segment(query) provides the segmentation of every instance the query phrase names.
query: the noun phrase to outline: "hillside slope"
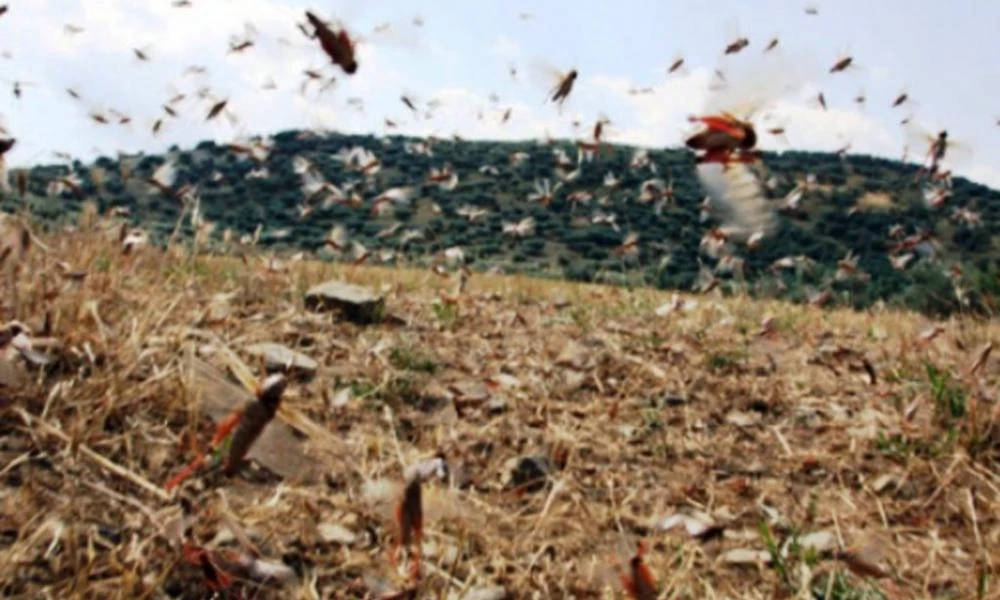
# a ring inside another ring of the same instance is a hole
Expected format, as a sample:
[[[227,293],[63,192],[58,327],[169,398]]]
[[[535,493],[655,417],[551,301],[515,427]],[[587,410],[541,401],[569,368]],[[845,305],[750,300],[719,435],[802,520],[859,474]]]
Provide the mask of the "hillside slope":
[[[269,154],[259,163],[207,141],[195,149],[171,152],[178,167],[176,186],[197,184],[204,218],[216,224],[216,232],[231,228],[236,238],[266,224],[260,244],[319,252],[332,225],[343,224],[352,238],[370,249],[389,248],[412,263],[451,246],[461,246],[474,269],[493,268],[587,281],[596,280],[688,289],[697,283],[701,263],[711,266],[713,261],[699,252],[699,242],[714,222],[699,220],[703,193],[689,152],[673,149],[649,152],[652,168],[628,168],[635,149],[610,145],[592,162],[583,163],[578,178],[557,190],[549,207],[527,199],[538,179],[556,181],[554,149],[561,148],[574,159],[577,151],[571,143],[539,144],[441,140],[432,145],[432,155],[412,151],[419,140],[394,137],[319,135],[289,131],[275,135]],[[829,284],[835,302],[864,307],[879,299],[930,312],[947,312],[959,307],[945,270],[957,263],[965,268],[959,287],[986,292],[972,303],[989,309],[997,273],[993,234],[1000,224],[1000,193],[956,177],[951,196],[941,208],[929,209],[915,180],[916,166],[878,158],[789,151],[765,156],[775,207],[810,173],[817,178],[803,196],[798,211],[781,213],[777,232],[755,251],[741,251],[752,292],[800,300],[824,287],[848,252],[859,257],[857,267],[872,276],[870,282]],[[102,208],[121,206],[132,208],[132,219],[162,237],[173,230],[182,206],[143,183],[165,157],[147,156],[122,160],[133,176],[124,182],[119,160],[98,159],[100,186],[95,185],[93,168],[77,163],[71,167],[83,184],[78,194],[67,188],[53,198],[48,183],[68,171],[65,166],[40,166],[30,170],[28,203],[37,217],[51,221],[74,216],[82,199],[94,197]],[[298,207],[304,202],[300,177],[293,171],[293,157],[306,157],[328,181],[339,185],[362,178],[332,156],[357,145],[375,152],[382,169],[359,186],[364,206],[333,205],[300,219]],[[934,232],[940,253],[933,261],[919,256],[903,270],[893,269],[887,252],[902,238],[923,231]],[[410,206],[396,206],[392,214],[372,216],[370,198],[393,186],[417,186],[418,192]],[[673,182],[674,200],[660,208],[637,201],[642,181],[657,177]],[[503,221],[515,222],[530,216],[535,220],[535,235],[517,240],[501,235]],[[400,248],[398,236],[379,240],[376,234],[395,221],[424,234]],[[779,258],[802,255],[817,263],[814,268],[783,271],[777,279],[769,268]],[[610,254],[628,232],[639,233],[640,253],[626,263]],[[450,192],[426,181],[431,168],[450,167],[460,179]],[[981,227],[954,218],[958,206],[980,214]],[[458,213],[467,205],[489,212],[473,222]],[[591,192],[586,203],[570,203],[567,197],[573,192]],[[615,215],[616,224],[594,223],[594,214]],[[614,190],[603,185],[608,172],[621,181]],[[518,151],[528,155],[520,165],[512,165],[511,156]],[[9,196],[3,206],[15,210],[21,201]],[[497,168],[495,175],[479,171],[486,164]],[[903,226],[889,239],[893,225]],[[270,235],[284,229],[287,236]]]
[[[597,598],[608,587],[622,591],[610,559],[625,561],[641,538],[648,543],[645,561],[671,598],[799,597],[803,592],[830,598],[972,598],[996,581],[987,550],[997,540],[1000,494],[995,362],[983,350],[998,337],[997,326],[965,318],[941,323],[933,340],[922,317],[888,311],[858,313],[731,298],[681,296],[678,303],[662,292],[477,275],[454,303],[440,302],[452,284],[422,269],[358,269],[330,263],[304,262],[287,271],[147,247],[124,256],[102,227],[82,222],[76,234],[42,237],[46,250],[8,256],[5,277],[15,292],[4,301],[10,315],[29,326],[33,354],[9,350],[0,358],[1,550],[13,560],[0,562],[0,593],[13,597],[204,596],[213,572],[181,540],[214,553],[216,567],[231,575],[231,592],[259,598],[362,597],[380,577],[405,586],[406,576],[387,562],[396,532],[391,509],[405,468],[436,455],[448,462],[448,480],[423,483],[424,533],[421,597],[459,597],[501,586],[509,597]],[[266,427],[299,431],[280,452],[265,447],[231,478],[205,466],[172,492],[163,488],[213,435],[211,404],[250,397],[223,375],[228,347],[261,379],[265,363],[250,353],[258,343],[275,343],[305,356],[289,372],[280,415]],[[386,310],[402,320],[360,326],[305,307],[302,291],[332,277],[386,291]],[[238,566],[228,551],[248,558],[249,546],[281,581],[253,582],[261,576]],[[95,267],[71,278],[56,267],[64,262]]]

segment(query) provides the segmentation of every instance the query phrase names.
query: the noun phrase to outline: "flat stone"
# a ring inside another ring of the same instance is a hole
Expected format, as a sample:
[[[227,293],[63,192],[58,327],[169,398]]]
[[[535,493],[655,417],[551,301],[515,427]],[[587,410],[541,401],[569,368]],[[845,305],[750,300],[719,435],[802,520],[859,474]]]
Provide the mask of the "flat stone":
[[[264,358],[267,370],[284,370],[287,366],[290,371],[296,372],[301,375],[313,375],[318,367],[317,361],[284,345],[271,342],[262,342],[244,348],[247,353],[257,358]]]
[[[384,297],[371,288],[356,285],[336,280],[332,280],[314,286],[307,291],[304,299],[305,307],[310,310],[317,311],[337,310],[344,318],[355,323],[364,324],[372,323],[381,320],[384,314],[385,302]]]

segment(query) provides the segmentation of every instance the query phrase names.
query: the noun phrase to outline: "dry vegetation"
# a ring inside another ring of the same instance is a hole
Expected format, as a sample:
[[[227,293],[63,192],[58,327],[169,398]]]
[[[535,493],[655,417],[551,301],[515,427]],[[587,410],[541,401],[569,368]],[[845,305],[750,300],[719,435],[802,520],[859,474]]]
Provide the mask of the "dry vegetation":
[[[958,319],[941,324],[944,333],[923,343],[918,336],[931,324],[910,314],[837,312],[708,296],[686,298],[667,314],[668,294],[475,274],[455,304],[439,301],[454,291],[454,281],[429,272],[297,263],[287,272],[265,269],[263,261],[213,258],[147,248],[125,256],[101,224],[83,223],[76,233],[38,240],[26,255],[11,251],[5,262],[5,319],[22,321],[33,331],[34,361],[6,346],[0,439],[0,579],[5,597],[208,597],[209,574],[180,549],[185,509],[192,542],[209,549],[235,548],[283,581],[258,581],[244,568],[221,594],[259,598],[361,598],[376,578],[405,587],[405,564],[393,571],[387,558],[395,533],[390,511],[365,492],[401,479],[405,468],[442,452],[449,477],[425,483],[423,575],[414,598],[496,598],[521,598],[624,597],[617,571],[642,539],[663,598],[994,598],[1000,493],[995,362],[971,367],[998,330],[994,324]],[[197,409],[202,389],[186,366],[189,355],[226,345],[262,374],[243,348],[261,340],[282,343],[319,361],[314,378],[292,377],[283,403],[319,476],[301,481],[281,479],[251,460],[235,477],[204,470],[170,493],[163,486],[210,440],[214,424]],[[386,289],[388,312],[404,320],[364,326],[305,310],[301,296],[310,285],[334,277]],[[538,485],[524,480],[547,465],[547,480]]]

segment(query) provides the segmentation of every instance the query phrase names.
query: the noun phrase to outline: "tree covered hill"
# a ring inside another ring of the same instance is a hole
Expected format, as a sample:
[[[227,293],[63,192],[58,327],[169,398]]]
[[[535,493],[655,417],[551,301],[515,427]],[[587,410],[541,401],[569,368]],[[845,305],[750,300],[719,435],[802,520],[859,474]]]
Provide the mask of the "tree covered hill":
[[[353,239],[370,249],[394,249],[398,260],[418,263],[449,247],[460,246],[474,269],[493,267],[550,276],[690,289],[713,260],[700,252],[699,243],[714,221],[700,219],[703,192],[690,153],[682,149],[650,150],[648,157],[655,167],[629,168],[636,149],[611,145],[581,167],[579,176],[559,189],[548,206],[528,200],[538,179],[556,181],[554,149],[561,148],[574,160],[578,152],[573,142],[508,142],[437,140],[430,155],[411,151],[419,140],[397,136],[375,137],[286,131],[273,136],[271,150],[260,163],[208,141],[191,150],[171,149],[169,156],[99,158],[94,165],[45,165],[30,169],[26,199],[11,195],[4,199],[5,210],[20,210],[25,202],[37,219],[54,225],[73,217],[85,200],[95,200],[103,211],[118,206],[129,207],[132,221],[160,240],[170,234],[181,214],[181,203],[150,187],[146,180],[169,157],[178,165],[175,187],[196,183],[204,219],[216,223],[216,233],[230,228],[236,239],[264,224],[260,245],[305,250],[329,257],[323,241],[334,224],[342,224]],[[865,306],[877,300],[943,314],[959,307],[947,269],[959,263],[964,271],[958,284],[975,292],[971,305],[991,310],[997,270],[994,234],[1000,224],[1000,192],[956,177],[945,205],[930,209],[916,180],[917,166],[881,158],[791,151],[763,156],[776,210],[784,205],[783,198],[810,174],[815,176],[797,211],[780,211],[777,230],[756,249],[740,248],[750,291],[803,300],[810,289],[830,288],[834,302]],[[304,156],[334,185],[364,178],[332,156],[356,145],[372,150],[381,161],[381,170],[358,187],[366,201],[361,207],[332,203],[301,219],[302,180],[293,168],[293,157]],[[920,255],[903,270],[893,268],[888,253],[901,237],[921,231],[933,232],[941,250],[937,258]],[[393,186],[414,186],[417,191],[409,205],[396,205],[390,215],[372,215],[370,198]],[[642,181],[657,177],[673,182],[673,200],[660,207],[638,201]],[[859,257],[857,267],[871,276],[868,282],[831,282],[838,262],[850,252]],[[398,236],[380,240],[376,234],[395,222],[424,234],[401,247]],[[502,224],[530,217],[535,220],[535,233],[520,239],[502,235]],[[449,166],[460,178],[451,191],[427,181],[430,169]],[[611,253],[627,232],[639,233],[639,254],[626,260]],[[776,272],[770,265],[785,256],[805,256],[815,263],[813,267]],[[53,188],[50,183],[72,172],[79,178],[78,190]],[[979,225],[956,218],[955,208],[967,208],[982,217]],[[580,190],[594,194],[587,202],[571,203],[568,196]],[[469,205],[489,212],[473,221],[462,214]],[[594,222],[594,214],[615,215],[616,223]],[[613,190],[604,184],[607,172],[621,180]],[[517,152],[527,153],[527,159],[515,166],[510,157]]]

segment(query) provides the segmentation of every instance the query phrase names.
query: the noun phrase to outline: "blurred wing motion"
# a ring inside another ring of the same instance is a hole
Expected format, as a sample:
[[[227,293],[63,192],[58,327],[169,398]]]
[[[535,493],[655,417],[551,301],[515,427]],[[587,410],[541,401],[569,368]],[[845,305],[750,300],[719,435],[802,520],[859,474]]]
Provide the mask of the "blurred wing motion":
[[[419,26],[403,21],[396,22],[384,23],[377,26],[368,34],[361,38],[360,42],[382,46],[391,46],[399,48],[425,50]]]
[[[697,176],[711,199],[712,213],[718,217],[723,227],[732,239],[737,240],[759,233],[766,236],[773,231],[775,224],[774,214],[765,197],[758,176],[749,166],[741,163],[720,164],[716,163],[704,163],[696,167]]]
[[[226,349],[222,352],[223,360],[243,386],[238,386],[227,380],[225,376],[212,366],[193,355],[189,357],[190,381],[200,400],[202,409],[217,423],[221,423],[233,411],[254,400],[255,379],[249,369]],[[310,479],[316,475],[316,462],[305,455],[302,442],[288,424],[278,419],[268,424],[247,454],[247,458],[256,461],[274,473],[286,479],[300,481]],[[278,416],[285,417],[286,409],[281,409]]]
[[[575,71],[564,72],[546,61],[541,59],[535,59],[529,63],[528,71],[533,84],[547,93],[546,101],[558,101],[560,97],[564,100],[570,93],[576,77]]]
[[[951,135],[945,130],[935,131],[912,121],[906,124],[906,136],[907,142],[911,147],[920,149],[922,160],[926,163],[933,163],[936,167],[938,163],[951,165],[964,163],[973,158],[974,154],[973,146],[966,140],[960,140]]]
[[[548,91],[559,84],[560,81],[565,77],[565,73],[550,63],[540,58],[535,58],[529,62],[527,71],[533,84]]]
[[[737,58],[738,65],[727,63],[725,67],[725,81],[723,85],[713,87],[699,114],[712,114],[729,113],[743,119],[748,119],[755,113],[772,108],[773,104],[782,98],[800,92],[814,76],[820,76],[823,72],[822,62],[797,51],[783,54],[765,54],[751,53]]]

